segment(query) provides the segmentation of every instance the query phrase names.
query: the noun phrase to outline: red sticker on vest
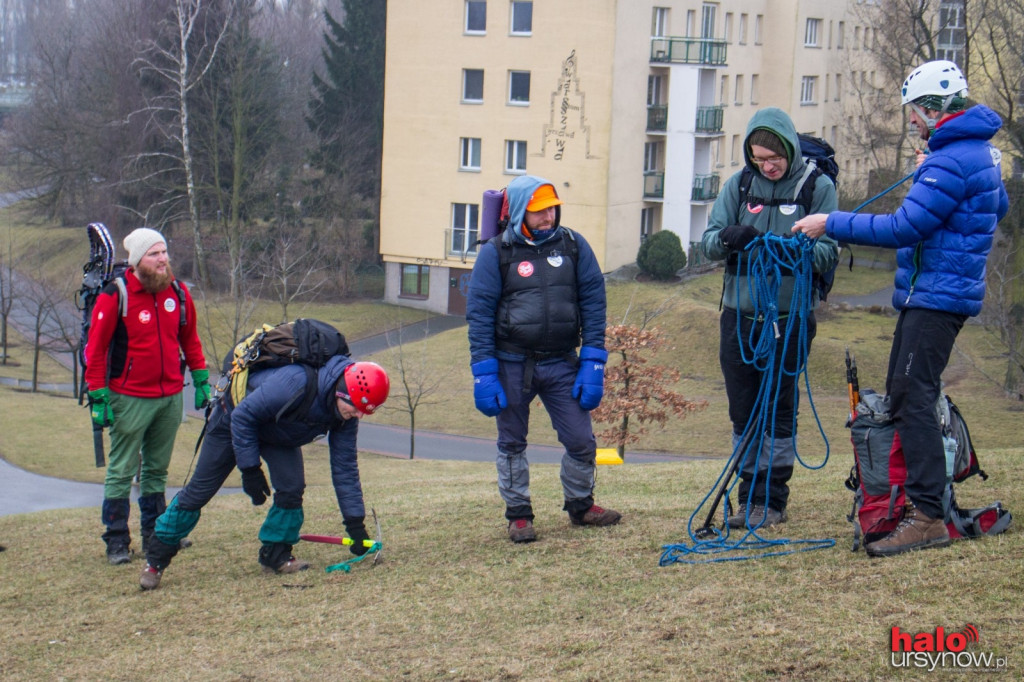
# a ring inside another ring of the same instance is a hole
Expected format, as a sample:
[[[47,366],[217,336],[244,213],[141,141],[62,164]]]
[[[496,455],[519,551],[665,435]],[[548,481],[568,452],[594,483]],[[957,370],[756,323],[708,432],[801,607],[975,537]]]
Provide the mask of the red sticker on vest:
[[[525,261],[519,264],[517,268],[518,274],[523,277],[529,277],[533,274],[534,270],[532,263]]]
[[[748,212],[752,214],[757,214],[761,212],[764,206],[759,204],[757,205],[752,205],[748,203],[747,208]]]

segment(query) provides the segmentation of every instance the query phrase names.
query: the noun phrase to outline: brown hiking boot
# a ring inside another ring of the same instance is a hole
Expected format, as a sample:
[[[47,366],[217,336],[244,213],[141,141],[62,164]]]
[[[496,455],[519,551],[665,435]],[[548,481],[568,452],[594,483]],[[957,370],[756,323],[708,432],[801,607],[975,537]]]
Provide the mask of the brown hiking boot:
[[[508,534],[511,541],[515,543],[524,543],[536,541],[536,534],[532,522],[527,519],[516,519],[509,522],[508,527]]]
[[[610,509],[605,509],[595,504],[581,515],[576,515],[570,514],[570,519],[573,525],[582,526],[607,526],[617,524],[621,519],[622,515],[618,512]]]
[[[788,516],[785,510],[779,511],[772,508],[759,505],[750,506],[749,521],[749,528],[769,528],[788,521]],[[731,529],[743,528],[747,526],[746,506],[741,506],[737,513],[728,518],[728,524]]]
[[[264,565],[263,569],[265,573],[284,574],[291,574],[306,570],[311,566],[308,562],[296,559],[293,555],[287,560],[276,568]]]
[[[151,590],[155,589],[159,586],[162,575],[162,571],[158,570],[147,563],[140,574],[140,588],[143,590]]]
[[[951,541],[947,528],[943,520],[929,517],[912,504],[907,507],[903,518],[894,530],[882,539],[866,545],[865,550],[868,555],[874,557],[894,556],[908,551],[947,546]]]

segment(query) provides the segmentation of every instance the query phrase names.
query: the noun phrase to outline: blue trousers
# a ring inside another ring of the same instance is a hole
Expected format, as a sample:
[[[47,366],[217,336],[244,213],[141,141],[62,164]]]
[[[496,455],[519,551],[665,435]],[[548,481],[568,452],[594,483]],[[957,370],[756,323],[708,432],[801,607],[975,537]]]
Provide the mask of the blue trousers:
[[[596,460],[596,444],[589,412],[583,410],[571,394],[577,371],[576,363],[567,358],[533,365],[531,370],[526,362],[499,361],[499,377],[509,404],[497,417],[497,463],[499,491],[506,505],[506,517],[510,520],[522,518],[534,519],[529,488],[529,466],[525,453],[529,425],[530,405],[534,398],[539,397],[565,450],[562,458],[560,475],[565,501],[565,509],[573,513],[584,513],[593,503],[594,476]]]

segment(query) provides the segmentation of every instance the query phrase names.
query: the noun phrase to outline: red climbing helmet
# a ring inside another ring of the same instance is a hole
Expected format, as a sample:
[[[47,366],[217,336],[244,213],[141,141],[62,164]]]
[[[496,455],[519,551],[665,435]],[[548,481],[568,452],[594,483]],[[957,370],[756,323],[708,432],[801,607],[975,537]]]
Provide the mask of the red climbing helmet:
[[[343,373],[343,378],[349,394],[338,391],[336,395],[350,403],[359,411],[365,414],[372,414],[381,405],[385,402],[389,394],[390,384],[388,375],[380,365],[372,362],[354,362],[346,367]]]

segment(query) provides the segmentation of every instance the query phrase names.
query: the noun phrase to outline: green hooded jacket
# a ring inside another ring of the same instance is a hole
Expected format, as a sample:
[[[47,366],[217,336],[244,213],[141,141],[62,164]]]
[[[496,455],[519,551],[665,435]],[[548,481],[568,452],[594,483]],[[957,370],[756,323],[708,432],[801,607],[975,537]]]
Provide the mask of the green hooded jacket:
[[[803,207],[796,200],[806,165],[800,153],[799,138],[793,122],[785,112],[777,108],[765,108],[756,112],[748,124],[743,149],[745,163],[754,173],[748,196],[770,199],[787,197],[793,199],[793,203],[776,206],[739,206],[740,171],[726,181],[712,209],[708,226],[702,237],[701,250],[709,260],[726,260],[732,252],[721,242],[720,231],[730,225],[752,225],[761,232],[790,237],[792,224],[805,215]],[[757,129],[766,129],[774,133],[786,143],[789,161],[787,171],[781,179],[774,182],[766,178],[752,161],[748,139]],[[747,279],[743,273],[744,267],[735,275],[732,267],[726,267],[722,306],[747,312],[752,311]],[[816,177],[810,214],[829,213],[838,209],[836,189],[831,180],[823,173]],[[833,238],[823,236],[814,243],[814,272],[825,272],[835,267],[838,260],[838,244]],[[778,305],[780,313],[788,313],[794,281],[792,276],[783,276],[779,289]]]

